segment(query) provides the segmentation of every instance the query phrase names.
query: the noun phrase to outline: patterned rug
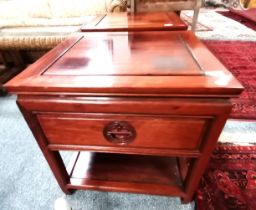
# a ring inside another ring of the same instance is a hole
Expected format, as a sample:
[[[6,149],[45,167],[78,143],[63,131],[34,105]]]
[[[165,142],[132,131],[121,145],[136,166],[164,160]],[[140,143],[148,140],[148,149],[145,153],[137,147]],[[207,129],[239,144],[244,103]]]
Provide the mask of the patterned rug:
[[[256,23],[256,8],[253,8],[242,10],[230,8],[230,10],[232,13],[237,14],[252,21],[252,22]],[[254,0],[255,5],[256,3],[256,1]],[[249,0],[251,1],[253,0]]]
[[[180,17],[188,26],[189,31],[191,29],[193,17],[192,17],[188,15],[184,12],[182,12],[180,16]],[[196,25],[196,31],[210,31],[214,30],[212,28],[205,25],[198,21]]]
[[[206,45],[215,55],[234,75],[237,79],[241,82],[245,89],[238,99],[237,97],[231,101],[233,106],[230,118],[237,119],[256,119],[256,42],[248,42],[226,41],[203,41]]]
[[[196,199],[198,210],[252,210],[256,208],[256,146],[250,146],[246,147],[238,146],[218,146],[214,152],[209,163],[209,165],[201,181],[199,189],[198,188]]]
[[[234,20],[254,30],[256,30],[256,22],[254,22],[246,18],[234,13],[235,12],[227,11],[219,11],[218,13],[224,16]]]
[[[212,29],[213,30],[204,30],[196,31],[196,34],[199,39],[206,40],[235,41],[256,41],[256,31],[255,31],[236,21],[226,17],[218,13],[214,10],[208,9],[204,9],[204,8],[200,10],[200,15],[199,13],[198,21],[200,24]],[[182,11],[181,15],[182,14],[185,14],[186,16],[193,17],[193,11]],[[220,11],[220,9],[217,10]]]

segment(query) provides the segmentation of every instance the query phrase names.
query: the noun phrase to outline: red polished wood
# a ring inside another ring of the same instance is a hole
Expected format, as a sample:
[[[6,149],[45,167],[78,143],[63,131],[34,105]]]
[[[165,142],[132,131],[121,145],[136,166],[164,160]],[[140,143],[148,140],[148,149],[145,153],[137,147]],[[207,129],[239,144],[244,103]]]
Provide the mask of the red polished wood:
[[[187,30],[187,25],[180,19],[176,13],[172,12],[154,12],[150,13],[110,13],[106,15],[99,15],[94,19],[83,26],[82,25],[81,31],[86,32],[109,32],[118,31],[116,32],[125,31],[166,31],[183,30]]]
[[[70,175],[72,178],[94,180],[114,181],[119,182],[126,182],[151,183],[153,179],[156,184],[161,184],[165,185],[169,184],[173,185],[182,186],[182,183],[179,176],[178,168],[171,165],[177,166],[175,158],[169,158],[153,156],[130,155],[118,154],[105,154],[99,153],[81,152],[76,162],[75,167]],[[134,176],[124,176],[130,173]]]
[[[164,195],[168,195],[173,194],[174,190],[177,196],[183,195],[182,188],[182,182],[180,178],[175,158],[166,158],[154,156],[129,155],[111,154],[106,154],[83,152],[76,157],[76,161],[70,173],[71,181],[69,188],[82,186],[82,189],[107,190],[111,190],[115,185],[115,190],[127,192],[136,192],[140,189],[139,193],[146,193]],[[132,176],[127,175],[132,173]]]
[[[140,32],[118,33],[91,33],[81,37],[74,37],[63,42],[5,85],[8,90],[18,94],[17,102],[63,192],[70,193],[75,189],[87,189],[143,193],[180,196],[185,203],[191,200],[231,109],[230,98],[237,97],[242,90],[242,86],[232,75],[191,32]],[[86,151],[93,151],[97,158],[84,158],[78,154],[73,158],[70,166],[66,168],[59,154],[59,150]],[[121,125],[130,125],[136,134],[131,141],[126,141],[130,131],[129,127],[116,127],[111,135],[113,142],[106,138],[106,128],[117,122]],[[175,176],[165,174],[169,170],[175,172]],[[88,167],[82,168],[88,160],[92,164]],[[124,144],[116,144],[117,140],[121,139]],[[153,163],[159,164],[157,169]],[[131,173],[126,172],[131,168]],[[111,168],[111,172],[106,169]]]
[[[200,146],[201,136],[204,135],[205,128],[210,119],[203,119],[188,117],[181,117],[177,118],[172,116],[142,115],[119,115],[87,114],[71,115],[67,114],[59,115],[55,115],[51,114],[47,115],[39,115],[38,116],[39,121],[46,136],[49,144],[53,144],[99,146],[117,146],[117,144],[108,141],[99,131],[103,131],[107,124],[114,121],[119,122],[124,122],[128,121],[132,126],[136,128],[136,136],[134,140],[126,144],[127,148],[138,147],[142,147],[147,148],[148,143],[150,148],[178,149],[198,150]],[[191,132],[193,132],[194,136],[190,136]],[[187,139],[187,141],[182,141],[183,139]],[[155,130],[159,131],[156,134]]]
[[[10,91],[21,92],[58,92],[88,94],[121,94],[125,93],[129,94],[142,95],[154,94],[159,96],[168,95],[192,95],[196,96],[209,95],[227,97],[240,93],[242,88],[239,83],[199,40],[190,32],[132,32],[123,34],[113,33],[91,33],[83,37],[74,38],[68,40],[57,47],[14,79],[7,83],[6,87]],[[169,48],[173,46],[173,51]]]

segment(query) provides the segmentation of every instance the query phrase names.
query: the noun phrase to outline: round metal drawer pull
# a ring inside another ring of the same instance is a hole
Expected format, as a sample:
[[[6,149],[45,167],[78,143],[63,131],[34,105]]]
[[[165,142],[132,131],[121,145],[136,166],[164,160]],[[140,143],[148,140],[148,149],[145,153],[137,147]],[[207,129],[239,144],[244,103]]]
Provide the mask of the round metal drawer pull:
[[[125,121],[113,121],[115,122],[110,122],[110,123],[106,125],[103,131],[104,136],[109,142],[122,145],[128,144],[134,140],[136,136],[136,132],[133,126],[129,123]]]

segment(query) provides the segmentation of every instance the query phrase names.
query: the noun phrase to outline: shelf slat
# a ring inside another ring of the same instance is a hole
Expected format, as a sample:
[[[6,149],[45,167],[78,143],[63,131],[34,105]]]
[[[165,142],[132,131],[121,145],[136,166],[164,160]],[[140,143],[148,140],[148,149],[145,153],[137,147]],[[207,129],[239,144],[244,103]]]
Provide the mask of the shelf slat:
[[[151,156],[150,156],[115,154],[93,153],[89,152],[80,152],[78,159],[72,164],[76,164],[70,172],[70,184],[66,185],[70,189],[85,189],[100,190],[115,191],[152,194],[165,195],[170,195],[183,196],[182,187],[182,182],[179,173],[176,158]]]

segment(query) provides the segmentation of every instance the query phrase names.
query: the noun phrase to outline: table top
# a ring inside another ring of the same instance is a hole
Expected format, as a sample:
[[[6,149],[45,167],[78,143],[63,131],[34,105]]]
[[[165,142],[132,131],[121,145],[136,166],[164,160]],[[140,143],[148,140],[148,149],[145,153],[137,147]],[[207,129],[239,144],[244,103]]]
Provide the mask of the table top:
[[[37,93],[96,94],[109,95],[153,95],[162,96],[167,95],[211,97],[227,97],[238,95],[242,90],[242,86],[232,75],[196,37],[192,32],[188,31],[167,32],[163,31],[153,31],[151,32],[137,32],[89,33],[84,36],[72,37],[59,45],[41,58],[16,77],[7,83],[5,87],[10,91],[22,94]]]
[[[110,13],[106,15],[100,15],[96,16],[93,20],[82,26],[81,31],[86,32],[101,32],[122,31],[148,31],[161,30],[165,31],[182,30],[187,30],[187,25],[180,19],[176,13],[172,12],[156,12],[152,13]]]

